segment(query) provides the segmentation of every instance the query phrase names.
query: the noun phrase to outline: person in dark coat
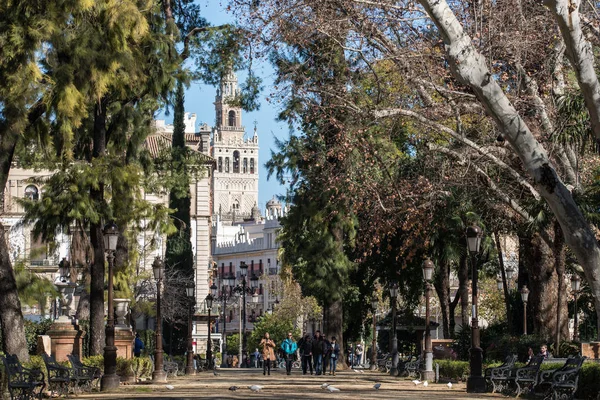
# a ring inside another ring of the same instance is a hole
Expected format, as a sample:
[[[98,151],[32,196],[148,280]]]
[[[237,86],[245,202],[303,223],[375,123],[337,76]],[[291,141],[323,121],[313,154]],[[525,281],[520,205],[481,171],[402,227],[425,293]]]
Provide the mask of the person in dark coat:
[[[303,375],[305,375],[310,368],[310,374],[313,375],[312,354],[312,348],[313,344],[310,335],[306,334],[298,343],[302,360],[301,359]]]
[[[327,338],[327,337],[323,336],[323,340],[324,344],[323,349],[324,353],[323,354],[323,363],[322,374],[325,375],[328,369],[330,360],[331,352],[331,346],[330,342]]]
[[[322,375],[322,366],[324,350],[324,342],[320,332],[318,329],[315,333],[315,336],[313,340],[312,350],[313,358],[313,363],[315,370],[316,375]]]
[[[338,343],[337,342],[335,337],[331,337],[330,348],[330,370],[329,374],[335,376],[336,369],[337,365],[337,361],[339,358],[340,348]]]

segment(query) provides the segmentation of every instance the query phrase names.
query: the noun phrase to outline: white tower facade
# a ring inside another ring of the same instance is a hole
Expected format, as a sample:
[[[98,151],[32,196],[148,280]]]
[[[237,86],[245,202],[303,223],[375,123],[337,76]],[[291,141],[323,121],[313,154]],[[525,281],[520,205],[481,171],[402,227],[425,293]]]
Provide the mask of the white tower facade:
[[[219,215],[224,220],[233,220],[251,217],[252,208],[258,204],[258,183],[259,179],[258,170],[258,138],[256,128],[251,138],[245,138],[245,129],[242,123],[242,108],[229,104],[239,92],[237,76],[232,71],[222,81],[215,100],[216,122],[213,132],[211,145],[212,155],[216,162],[216,167],[212,176],[213,196],[213,215]]]

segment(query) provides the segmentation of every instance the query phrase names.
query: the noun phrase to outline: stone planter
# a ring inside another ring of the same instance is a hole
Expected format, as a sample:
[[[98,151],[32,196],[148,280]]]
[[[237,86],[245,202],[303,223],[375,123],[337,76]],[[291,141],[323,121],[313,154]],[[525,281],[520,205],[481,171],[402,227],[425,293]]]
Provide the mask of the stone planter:
[[[129,311],[129,307],[130,299],[117,298],[119,299],[113,299],[115,307],[115,314],[117,318],[117,323],[116,328],[130,328],[125,322],[125,317]]]

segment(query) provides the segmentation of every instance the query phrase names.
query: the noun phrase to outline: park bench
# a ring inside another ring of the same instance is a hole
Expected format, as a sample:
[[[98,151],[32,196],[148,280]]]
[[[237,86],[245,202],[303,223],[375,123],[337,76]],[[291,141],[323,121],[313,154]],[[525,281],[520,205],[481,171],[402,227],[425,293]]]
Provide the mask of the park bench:
[[[166,372],[167,376],[177,376],[178,370],[179,372],[179,367],[177,362],[171,361],[169,360],[169,356],[166,354],[164,354],[163,359],[163,370]],[[153,364],[154,366],[155,364],[155,360],[153,355],[150,355],[150,359],[152,360]]]
[[[501,392],[507,390],[509,386],[514,378],[512,374],[514,367],[515,363],[517,360],[517,355],[514,354],[507,356],[503,364],[497,367],[491,368],[487,368],[484,375],[487,383],[492,386],[492,393],[499,391]]]
[[[384,371],[388,374],[392,366],[392,361],[391,354],[387,353],[385,353],[379,358],[377,358],[377,364],[378,368],[380,371]]]
[[[78,356],[72,354],[68,354],[67,357],[72,367],[72,371],[73,377],[76,381],[76,387],[82,388],[87,391],[92,391],[93,388],[97,386],[102,376],[102,372],[99,368],[95,367],[87,366],[83,364]]]
[[[544,357],[542,356],[534,356],[525,367],[519,368],[515,370],[514,380],[516,385],[516,397],[519,397],[522,392],[524,387],[527,387],[529,392],[533,391],[538,382],[538,378],[541,365],[543,363]]]
[[[71,386],[75,387],[77,383],[76,379],[71,368],[69,368],[60,364],[51,356],[43,352],[42,357],[48,373],[47,379],[51,397],[52,397],[55,390],[59,396],[66,396],[68,393]]]
[[[404,364],[404,368],[401,372],[406,372],[407,376],[409,377],[413,377],[417,379],[420,379],[421,375],[422,363],[422,356],[420,355],[414,360],[405,362]]]
[[[540,379],[538,385],[541,391],[545,391],[545,398],[562,399],[572,399],[577,390],[580,370],[586,357],[578,356],[574,357],[569,357],[565,362],[563,366],[557,369],[552,370],[542,371],[540,375]]]
[[[29,369],[22,366],[16,355],[7,355],[5,356],[0,356],[4,365],[10,397],[13,400],[27,400],[36,398],[41,399],[45,384],[44,373],[38,369]]]

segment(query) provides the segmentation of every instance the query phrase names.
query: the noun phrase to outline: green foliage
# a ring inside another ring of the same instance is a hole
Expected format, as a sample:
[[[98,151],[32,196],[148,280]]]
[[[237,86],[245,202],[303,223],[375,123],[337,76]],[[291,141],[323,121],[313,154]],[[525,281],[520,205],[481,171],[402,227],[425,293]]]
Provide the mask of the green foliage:
[[[226,346],[228,355],[238,355],[239,353],[240,338],[239,334],[233,334],[227,336]]]
[[[82,363],[87,366],[99,368],[102,371],[104,371],[104,362],[103,355],[97,355],[95,356],[85,357],[81,359]]]
[[[538,353],[542,344],[548,344],[543,338],[535,335],[527,335],[513,336],[506,334],[494,334],[495,332],[485,328],[481,333],[481,345],[484,351],[484,359],[488,362],[499,362],[504,361],[505,357],[510,354],[518,354],[518,360],[525,362],[528,357],[528,351],[530,347],[536,355]],[[566,344],[564,350],[571,349],[571,355],[573,350],[572,345]],[[549,344],[550,351],[554,351],[552,344]],[[561,356],[565,353],[561,352]],[[564,348],[561,345],[561,350]]]
[[[469,350],[471,347],[471,334],[470,327],[463,327],[456,335],[452,347],[457,355],[457,360],[469,360]]]
[[[455,380],[466,381],[470,373],[469,361],[439,360],[434,360],[434,364],[439,364],[439,368],[440,378],[450,379]]]
[[[117,357],[117,369],[116,373],[121,377],[129,377],[134,376],[134,359],[126,359],[122,357]]]
[[[48,279],[37,274],[26,268],[25,262],[23,260],[19,260],[15,263],[14,268],[15,278],[21,303],[31,306],[38,306],[41,314],[45,311],[48,299],[55,299],[60,295],[55,285]]]
[[[139,333],[141,339],[144,344],[144,349],[142,352],[142,354],[154,355],[156,340],[156,334],[154,330],[147,329],[149,330],[138,330],[137,333]]]
[[[37,339],[38,335],[45,335],[50,328],[53,322],[51,319],[45,319],[38,322],[34,322],[27,320],[24,321],[25,332],[28,348],[29,354],[37,354]]]
[[[264,313],[254,325],[254,329],[249,336],[247,342],[249,352],[253,352],[255,348],[259,348],[259,344],[266,331],[270,334],[270,338],[275,342],[277,349],[287,337],[287,332],[292,332],[295,338],[300,337],[301,333],[300,329],[294,329],[294,325],[292,321],[288,320],[283,320],[279,318],[274,314]]]

